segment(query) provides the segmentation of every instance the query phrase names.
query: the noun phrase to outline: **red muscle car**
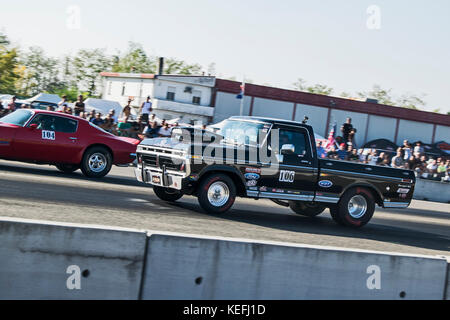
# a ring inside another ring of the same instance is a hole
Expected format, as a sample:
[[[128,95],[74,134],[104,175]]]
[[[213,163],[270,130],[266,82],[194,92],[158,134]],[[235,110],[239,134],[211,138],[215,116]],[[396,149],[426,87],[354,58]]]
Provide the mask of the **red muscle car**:
[[[84,174],[89,177],[104,177],[110,170],[112,165],[124,165],[133,162],[135,158],[136,148],[140,140],[114,136],[84,119],[66,114],[48,111],[27,109],[20,109],[0,119],[0,159],[55,165],[61,171],[68,173],[81,169]]]

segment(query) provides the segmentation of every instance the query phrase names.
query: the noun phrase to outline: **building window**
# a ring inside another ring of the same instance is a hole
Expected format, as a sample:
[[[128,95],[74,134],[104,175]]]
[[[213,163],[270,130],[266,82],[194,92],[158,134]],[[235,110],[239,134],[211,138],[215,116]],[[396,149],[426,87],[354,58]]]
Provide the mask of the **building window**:
[[[196,105],[200,105],[201,101],[201,92],[196,90],[194,90],[193,93],[192,103]]]
[[[167,96],[166,94],[166,99],[170,101],[174,101],[175,99],[175,94],[176,88],[174,87],[168,87]]]

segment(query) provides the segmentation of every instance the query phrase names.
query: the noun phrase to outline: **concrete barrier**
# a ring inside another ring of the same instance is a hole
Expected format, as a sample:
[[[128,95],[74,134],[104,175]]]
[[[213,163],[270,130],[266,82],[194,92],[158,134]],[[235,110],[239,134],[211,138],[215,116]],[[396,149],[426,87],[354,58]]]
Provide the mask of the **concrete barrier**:
[[[363,251],[343,250],[296,245],[285,245],[261,242],[244,242],[206,238],[152,234],[149,240],[142,294],[142,299],[443,299],[446,283],[447,262],[444,258],[381,253]],[[379,271],[379,281],[375,278]]]
[[[1,218],[0,226],[0,299],[229,299],[450,299],[450,277],[446,257],[417,256],[354,250],[259,241],[229,239],[156,232],[148,232],[126,229],[51,223],[17,219]]]
[[[436,181],[423,179],[418,178],[416,181],[414,193],[413,198],[417,200],[425,200],[446,203],[450,203],[450,183]]]
[[[89,227],[70,224],[62,224],[42,223],[3,218],[0,222],[0,299],[138,299],[147,239],[146,233],[123,229],[108,229],[104,227]]]

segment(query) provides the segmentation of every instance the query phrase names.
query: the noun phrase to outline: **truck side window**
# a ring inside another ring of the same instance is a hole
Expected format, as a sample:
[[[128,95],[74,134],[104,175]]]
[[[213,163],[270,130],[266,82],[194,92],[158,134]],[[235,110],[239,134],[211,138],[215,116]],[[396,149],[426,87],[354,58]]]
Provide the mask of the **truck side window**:
[[[305,133],[296,130],[292,130],[280,129],[279,134],[280,143],[279,144],[280,151],[281,151],[282,146],[286,144],[290,144],[294,145],[295,149],[294,153],[297,157],[301,158],[309,155],[307,154],[308,152],[306,141]]]

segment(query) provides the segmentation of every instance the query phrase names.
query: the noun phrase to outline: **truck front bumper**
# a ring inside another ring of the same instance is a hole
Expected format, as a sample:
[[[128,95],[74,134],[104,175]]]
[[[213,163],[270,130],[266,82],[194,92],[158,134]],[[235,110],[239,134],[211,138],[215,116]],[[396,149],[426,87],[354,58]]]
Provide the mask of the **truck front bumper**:
[[[156,186],[164,187],[179,190],[183,189],[183,181],[184,175],[182,174],[171,173],[161,169],[145,168],[138,166],[135,170],[135,176],[138,181]]]

